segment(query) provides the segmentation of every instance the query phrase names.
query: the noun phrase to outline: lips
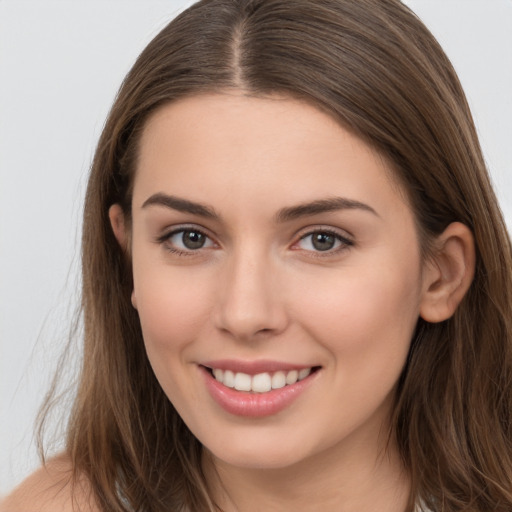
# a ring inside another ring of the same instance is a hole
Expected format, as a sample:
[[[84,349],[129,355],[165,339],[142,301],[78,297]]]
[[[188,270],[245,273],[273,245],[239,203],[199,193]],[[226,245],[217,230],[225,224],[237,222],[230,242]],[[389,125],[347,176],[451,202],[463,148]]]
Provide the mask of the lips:
[[[270,372],[264,372],[253,375],[241,372],[234,373],[232,370],[225,370],[218,368],[213,368],[212,373],[216,380],[225,386],[231,388],[241,391],[261,393],[269,392],[273,389],[280,389],[288,385],[292,385],[310,375],[313,368],[310,367],[299,370],[295,370]]]
[[[237,416],[254,417],[261,417],[276,414],[290,406],[309,386],[315,379],[320,368],[316,366],[299,366],[267,361],[254,362],[216,361],[200,364],[207,388],[214,400],[226,411]]]

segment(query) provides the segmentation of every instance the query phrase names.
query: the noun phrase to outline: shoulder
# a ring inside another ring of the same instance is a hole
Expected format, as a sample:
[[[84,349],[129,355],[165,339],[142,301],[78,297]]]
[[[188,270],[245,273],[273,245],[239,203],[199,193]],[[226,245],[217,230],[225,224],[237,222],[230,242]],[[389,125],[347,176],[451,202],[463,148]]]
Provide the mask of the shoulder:
[[[100,512],[99,508],[94,505],[94,500],[91,496],[89,488],[84,479],[73,485],[72,478],[72,469],[69,458],[62,456],[49,461],[24,481],[9,495],[0,501],[0,512]]]

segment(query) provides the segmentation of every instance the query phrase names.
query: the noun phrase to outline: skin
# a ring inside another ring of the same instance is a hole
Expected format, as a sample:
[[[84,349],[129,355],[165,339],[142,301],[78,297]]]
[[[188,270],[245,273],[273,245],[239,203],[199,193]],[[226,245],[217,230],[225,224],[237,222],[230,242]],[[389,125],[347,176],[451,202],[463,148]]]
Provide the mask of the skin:
[[[434,256],[423,262],[412,211],[388,164],[372,149],[325,114],[308,104],[283,97],[254,98],[237,91],[187,98],[160,108],[149,120],[143,133],[135,179],[130,230],[119,205],[110,207],[111,226],[120,244],[132,257],[134,284],[132,302],[140,317],[147,353],[160,385],[205,449],[203,468],[214,498],[224,512],[289,511],[363,512],[368,511],[406,511],[410,480],[399,459],[389,422],[395,388],[405,362],[418,316],[435,323],[451,316],[471,283],[474,266],[473,238],[468,228],[455,222],[433,242]],[[209,395],[200,364],[219,359],[246,361],[270,360],[319,368],[298,398],[276,414],[260,418],[242,417],[226,412]],[[63,460],[56,471],[40,470],[9,497],[0,510],[19,511],[43,501],[69,511],[70,487],[63,478],[71,468]],[[296,206],[338,197],[358,203],[354,207],[297,215]],[[207,211],[185,212],[161,203],[164,194],[207,206]],[[183,229],[204,234],[204,246],[191,249],[183,245]],[[321,251],[312,243],[312,233],[331,233],[334,247]],[[77,491],[86,511],[95,511],[85,482]],[[282,215],[294,208],[295,216]]]
[[[373,510],[377,499],[381,510],[404,510],[408,492],[408,479],[401,466],[392,440],[387,446],[393,393],[406,358],[415,325],[420,314],[439,318],[451,314],[444,285],[442,265],[423,263],[411,208],[383,158],[321,111],[305,103],[285,98],[255,98],[234,92],[188,98],[162,108],[149,120],[142,137],[132,203],[131,253],[134,279],[133,304],[139,312],[147,353],[161,386],[193,433],[206,446],[204,467],[215,495],[225,510],[316,510],[321,499],[323,510]],[[208,394],[199,365],[213,359],[270,360],[320,368],[311,384],[292,404],[276,414],[262,418],[245,418],[225,412]],[[365,205],[277,220],[283,209],[340,196]],[[159,193],[205,205],[215,216],[180,211],[168,205],[147,203]],[[463,227],[454,224],[439,242],[466,262]],[[337,241],[331,250],[319,251],[312,245],[311,233],[334,232]],[[120,207],[111,208],[112,224],[121,244],[126,244],[127,236]],[[183,227],[206,236],[204,246],[193,250],[183,245]],[[445,269],[457,269],[444,275],[460,275],[459,268],[446,259]]]
[[[0,500],[0,512],[74,512],[78,511],[85,512],[101,512],[96,505],[88,481],[81,476],[73,487],[72,482],[72,467],[68,457],[63,455],[46,462],[45,466],[40,468],[31,475],[7,496]]]

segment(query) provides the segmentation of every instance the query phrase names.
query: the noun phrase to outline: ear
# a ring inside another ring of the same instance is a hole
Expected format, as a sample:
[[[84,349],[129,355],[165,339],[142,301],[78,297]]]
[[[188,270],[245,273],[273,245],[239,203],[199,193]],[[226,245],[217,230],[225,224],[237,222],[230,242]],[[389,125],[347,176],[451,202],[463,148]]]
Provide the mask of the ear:
[[[124,212],[119,204],[113,204],[109,209],[109,219],[114,235],[122,249],[127,252],[129,251],[129,234],[125,219]],[[135,291],[133,289],[131,296],[131,301],[134,308],[137,308],[135,295]]]
[[[473,279],[475,268],[475,252],[473,235],[470,229],[459,221],[450,224],[435,242],[434,254],[425,266],[423,278],[424,291],[420,305],[420,316],[428,322],[434,323],[444,321],[452,316],[469,288]]]
[[[120,205],[116,203],[112,205],[109,209],[109,217],[111,226],[116,239],[123,250],[127,250],[127,237],[125,219],[124,213]]]

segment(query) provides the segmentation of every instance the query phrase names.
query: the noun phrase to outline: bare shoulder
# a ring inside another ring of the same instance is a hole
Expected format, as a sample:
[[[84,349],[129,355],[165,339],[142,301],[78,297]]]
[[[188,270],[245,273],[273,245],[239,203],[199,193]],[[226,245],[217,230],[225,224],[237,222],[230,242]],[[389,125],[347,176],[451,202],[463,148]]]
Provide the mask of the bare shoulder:
[[[91,496],[85,480],[79,482],[73,486],[71,476],[71,465],[67,457],[61,456],[50,461],[27,478],[9,495],[0,501],[0,512],[101,512],[94,504],[94,500]]]

